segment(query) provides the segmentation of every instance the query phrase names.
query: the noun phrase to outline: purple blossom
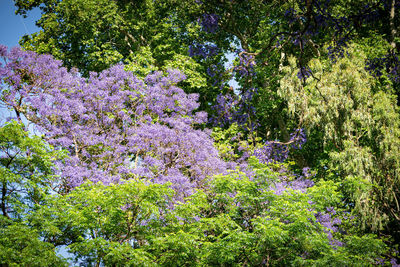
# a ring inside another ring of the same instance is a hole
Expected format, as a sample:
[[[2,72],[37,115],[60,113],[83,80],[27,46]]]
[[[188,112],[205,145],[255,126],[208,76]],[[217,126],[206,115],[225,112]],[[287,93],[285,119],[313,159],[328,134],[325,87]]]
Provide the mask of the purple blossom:
[[[306,143],[307,139],[306,134],[304,128],[300,128],[302,129],[297,129],[293,132],[290,134],[290,138],[289,142],[292,148],[297,149],[301,149],[304,144]]]
[[[200,20],[199,18],[199,22],[202,27],[202,30],[208,33],[214,33],[216,32],[218,28],[218,24],[219,16],[215,14],[203,14],[201,18]]]
[[[302,172],[303,176],[307,178],[312,176],[312,174],[310,172],[310,168],[308,167],[304,167],[302,170]]]
[[[86,180],[108,184],[135,177],[143,178],[159,183],[172,182],[175,190],[182,196],[190,194],[193,188],[204,186],[203,180],[208,176],[226,171],[226,165],[220,158],[207,131],[192,128],[196,124],[205,122],[208,115],[204,112],[194,112],[199,106],[198,95],[186,93],[176,85],[186,77],[178,70],[169,70],[165,73],[155,72],[147,76],[143,82],[125,70],[123,65],[116,65],[100,73],[91,72],[88,79],[81,78],[76,70],[69,71],[61,66],[61,62],[47,55],[40,55],[15,48],[8,53],[2,50],[5,55],[5,65],[0,66],[0,76],[3,86],[8,86],[9,90],[2,90],[2,96],[7,106],[20,108],[28,120],[35,123],[42,130],[50,144],[67,149],[70,153],[70,158],[59,164],[61,177],[72,187],[78,186]]]
[[[284,143],[277,141],[269,141],[265,142],[265,145],[260,148],[255,149],[254,156],[258,158],[262,163],[281,162],[285,161],[288,157],[290,148],[297,149],[301,149],[303,145],[306,141],[306,137],[304,129],[298,129],[290,134],[290,139],[288,143]]]
[[[339,227],[338,227],[342,222],[339,218],[335,216],[337,213],[334,209],[333,207],[328,207],[325,212],[318,212],[314,214],[317,221],[318,222],[326,229],[324,230],[327,235],[329,240],[330,240],[330,245],[335,248],[340,247],[344,245],[344,243],[338,240],[333,237],[333,233],[335,233],[339,231]]]
[[[248,131],[251,131],[257,128],[258,124],[254,119],[256,112],[255,108],[252,104],[253,97],[257,94],[257,88],[250,88],[243,92],[240,97],[238,95],[232,94],[218,95],[216,99],[216,104],[212,107],[215,112],[210,119],[210,123],[216,126],[224,127],[236,123],[244,129]]]
[[[366,70],[367,70],[375,77],[379,78],[383,75],[383,71],[385,71],[388,78],[394,82],[396,83],[400,83],[400,60],[397,54],[393,52],[385,55],[381,57],[377,57],[372,59],[367,60],[366,65]]]
[[[189,46],[189,48],[188,53],[189,51],[189,56],[192,57],[198,56],[199,57],[202,59],[206,59],[212,57],[213,57],[219,53],[219,51],[218,47],[214,44],[201,44],[195,43]]]
[[[391,258],[390,262],[392,266],[393,267],[400,267],[400,264],[398,264],[396,259],[395,258]]]
[[[298,79],[306,81],[312,74],[311,69],[309,68],[303,67],[302,66],[297,74]]]

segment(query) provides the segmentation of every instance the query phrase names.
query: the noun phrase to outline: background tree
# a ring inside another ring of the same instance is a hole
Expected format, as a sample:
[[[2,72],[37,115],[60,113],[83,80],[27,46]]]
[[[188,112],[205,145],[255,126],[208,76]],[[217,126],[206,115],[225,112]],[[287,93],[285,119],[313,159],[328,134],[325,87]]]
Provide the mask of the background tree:
[[[399,190],[399,163],[398,159],[400,144],[400,133],[398,108],[394,96],[381,90],[375,79],[365,69],[365,57],[360,46],[353,45],[347,51],[348,55],[334,62],[313,60],[309,64],[313,75],[305,82],[294,78],[297,72],[297,67],[294,58],[290,59],[291,66],[284,69],[287,73],[286,77],[282,79],[280,92],[282,96],[287,99],[290,112],[301,119],[309,130],[315,129],[323,134],[322,142],[326,156],[319,164],[329,168],[321,176],[326,177],[331,175],[340,177],[344,189],[355,204],[355,208],[361,212],[369,227],[376,228],[382,228],[382,222],[391,218],[393,224],[399,224],[398,215],[400,211],[398,206]],[[397,231],[391,228],[392,234],[398,235]]]
[[[0,264],[11,265],[54,266],[66,266],[66,262],[61,258],[56,255],[55,246],[48,242],[42,240],[37,229],[31,227],[30,220],[27,218],[28,214],[35,213],[39,206],[45,205],[46,201],[45,199],[46,195],[57,190],[59,183],[54,174],[54,161],[63,157],[64,153],[61,151],[55,151],[38,136],[30,137],[28,132],[24,130],[23,126],[14,121],[0,127],[0,183],[1,195],[0,204],[1,208],[0,223]]]

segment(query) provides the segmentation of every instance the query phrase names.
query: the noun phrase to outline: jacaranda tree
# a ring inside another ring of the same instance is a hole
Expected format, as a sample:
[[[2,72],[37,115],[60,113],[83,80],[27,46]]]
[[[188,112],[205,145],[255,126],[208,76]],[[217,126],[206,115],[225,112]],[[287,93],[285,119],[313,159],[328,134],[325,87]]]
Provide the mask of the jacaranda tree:
[[[207,132],[193,127],[193,125],[206,122],[207,114],[203,112],[193,113],[198,106],[197,95],[188,95],[175,85],[185,77],[178,71],[168,71],[166,75],[156,72],[146,77],[144,81],[135,78],[131,72],[125,71],[123,65],[117,65],[100,73],[92,73],[87,79],[80,76],[77,70],[69,71],[50,56],[14,49],[9,52],[3,46],[1,54],[5,59],[5,63],[1,70],[1,76],[4,86],[2,93],[3,102],[11,109],[15,110],[17,119],[21,121],[23,115],[38,126],[51,145],[68,149],[71,156],[60,165],[60,170],[66,189],[80,185],[87,179],[96,182],[100,181],[106,184],[113,183],[133,178],[147,177],[149,181],[161,182],[173,181],[174,187],[184,195],[188,194],[193,187],[200,187],[207,176],[223,172],[226,168],[225,164],[219,157]]]

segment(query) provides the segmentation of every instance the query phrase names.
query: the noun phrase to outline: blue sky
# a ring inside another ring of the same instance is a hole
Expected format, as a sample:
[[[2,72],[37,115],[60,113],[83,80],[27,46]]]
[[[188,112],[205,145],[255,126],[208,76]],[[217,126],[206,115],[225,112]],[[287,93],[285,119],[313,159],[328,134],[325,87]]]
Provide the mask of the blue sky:
[[[38,9],[28,12],[28,17],[24,19],[21,15],[15,15],[16,8],[14,4],[13,0],[0,0],[0,43],[9,47],[18,46],[18,41],[22,36],[27,34],[31,34],[39,30],[37,26],[36,28],[35,22],[40,16],[40,10]]]

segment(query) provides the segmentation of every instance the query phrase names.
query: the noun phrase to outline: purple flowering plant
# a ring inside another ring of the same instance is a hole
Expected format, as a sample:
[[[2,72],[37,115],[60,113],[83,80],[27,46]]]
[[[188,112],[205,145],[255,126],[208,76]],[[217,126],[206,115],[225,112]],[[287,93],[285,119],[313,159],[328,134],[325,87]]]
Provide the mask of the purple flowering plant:
[[[225,164],[219,157],[208,132],[194,128],[194,125],[204,123],[208,115],[203,112],[196,112],[198,95],[186,93],[176,85],[185,78],[180,71],[170,70],[165,73],[156,72],[147,76],[144,80],[140,80],[124,69],[123,65],[117,65],[100,73],[91,73],[88,78],[82,78],[76,69],[69,71],[49,55],[38,55],[33,52],[25,51],[15,48],[8,51],[2,47],[1,53],[4,61],[0,68],[0,77],[2,82],[1,99],[6,107],[15,111],[18,120],[22,122],[23,116],[37,126],[51,145],[68,149],[70,153],[70,158],[58,163],[61,177],[66,181],[66,187],[77,187],[86,180],[107,184],[116,183],[126,179],[145,177],[151,181],[162,183],[169,181],[174,183],[174,188],[184,195],[189,194],[193,187],[201,187],[204,180],[209,176],[225,170]]]

